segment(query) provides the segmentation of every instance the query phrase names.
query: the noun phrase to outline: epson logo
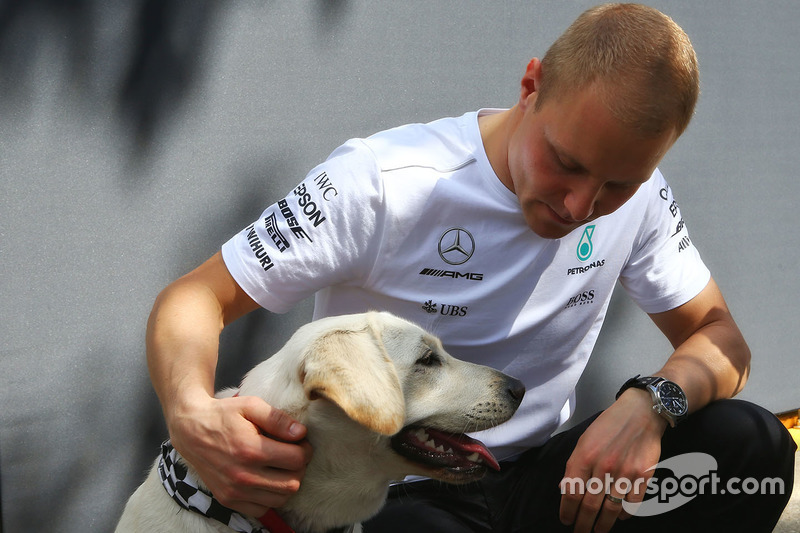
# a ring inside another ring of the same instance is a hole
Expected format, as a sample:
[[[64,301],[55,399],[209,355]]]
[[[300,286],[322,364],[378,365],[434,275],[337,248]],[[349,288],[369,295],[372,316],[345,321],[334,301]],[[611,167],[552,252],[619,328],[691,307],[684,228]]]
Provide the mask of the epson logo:
[[[588,290],[574,296],[570,298],[567,304],[564,309],[568,309],[576,306],[589,304],[593,303],[595,295],[595,290]]]
[[[465,279],[475,281],[479,281],[483,280],[483,273],[465,273],[454,271],[438,269],[425,268],[418,274],[421,275],[445,278],[443,277],[448,277],[454,279]]]

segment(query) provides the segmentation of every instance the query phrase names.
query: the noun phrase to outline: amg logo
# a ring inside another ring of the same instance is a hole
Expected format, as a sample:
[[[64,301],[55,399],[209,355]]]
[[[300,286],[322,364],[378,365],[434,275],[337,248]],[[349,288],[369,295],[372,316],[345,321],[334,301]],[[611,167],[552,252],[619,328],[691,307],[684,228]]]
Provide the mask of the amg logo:
[[[455,279],[459,279],[460,278],[475,281],[479,281],[483,280],[483,273],[463,273],[455,271],[437,269],[425,268],[418,274],[421,275],[439,277],[447,277]]]

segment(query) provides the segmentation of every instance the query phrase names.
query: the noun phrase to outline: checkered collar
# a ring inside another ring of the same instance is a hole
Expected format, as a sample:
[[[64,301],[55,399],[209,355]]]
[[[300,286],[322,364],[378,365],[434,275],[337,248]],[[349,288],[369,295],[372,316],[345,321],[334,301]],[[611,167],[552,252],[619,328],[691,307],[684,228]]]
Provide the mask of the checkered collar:
[[[296,533],[272,508],[259,520],[261,525],[257,524],[251,519],[224,506],[215,499],[210,492],[199,487],[197,480],[190,474],[183,463],[179,460],[180,456],[168,440],[161,445],[161,455],[158,465],[159,478],[168,494],[183,508],[215,520],[240,533]],[[355,526],[350,526],[332,530],[328,533],[351,533],[355,530]]]
[[[272,513],[272,519],[277,518],[277,522],[263,525],[256,524],[253,520],[222,505],[206,490],[199,487],[197,481],[188,471],[182,462],[178,460],[180,456],[168,440],[161,445],[161,455],[158,465],[158,474],[163,485],[168,494],[183,508],[213,519],[240,533],[294,533],[276,514]]]

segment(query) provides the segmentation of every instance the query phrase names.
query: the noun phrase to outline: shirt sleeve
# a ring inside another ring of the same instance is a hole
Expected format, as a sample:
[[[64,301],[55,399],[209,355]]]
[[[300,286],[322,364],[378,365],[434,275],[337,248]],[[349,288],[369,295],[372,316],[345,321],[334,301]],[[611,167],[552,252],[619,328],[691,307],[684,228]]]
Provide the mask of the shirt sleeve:
[[[689,301],[703,290],[710,280],[711,275],[689,235],[688,229],[672,191],[660,172],[656,171],[652,179],[644,186],[649,187],[647,204],[631,257],[620,274],[620,283],[643,310],[648,313],[659,313],[673,309]]]
[[[294,305],[325,287],[365,278],[373,266],[382,222],[383,192],[378,168],[371,151],[359,140],[351,140],[334,151],[325,162],[313,169],[302,182],[282,199],[267,208],[259,218],[223,245],[222,255],[228,270],[243,290],[261,306],[277,313],[286,312]]]

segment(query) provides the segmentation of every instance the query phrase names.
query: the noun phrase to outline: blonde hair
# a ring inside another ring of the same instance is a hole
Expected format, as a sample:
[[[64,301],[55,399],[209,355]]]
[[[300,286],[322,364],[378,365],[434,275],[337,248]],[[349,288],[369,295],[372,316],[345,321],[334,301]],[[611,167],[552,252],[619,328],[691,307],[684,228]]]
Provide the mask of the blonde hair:
[[[602,100],[616,118],[646,137],[655,136],[674,126],[678,135],[685,130],[691,119],[699,93],[699,75],[696,56],[688,36],[672,19],[655,9],[637,4],[605,4],[586,11],[555,41],[542,60],[542,72],[536,105],[537,110],[550,99],[563,97],[572,91],[585,89],[593,84],[600,92]]]

